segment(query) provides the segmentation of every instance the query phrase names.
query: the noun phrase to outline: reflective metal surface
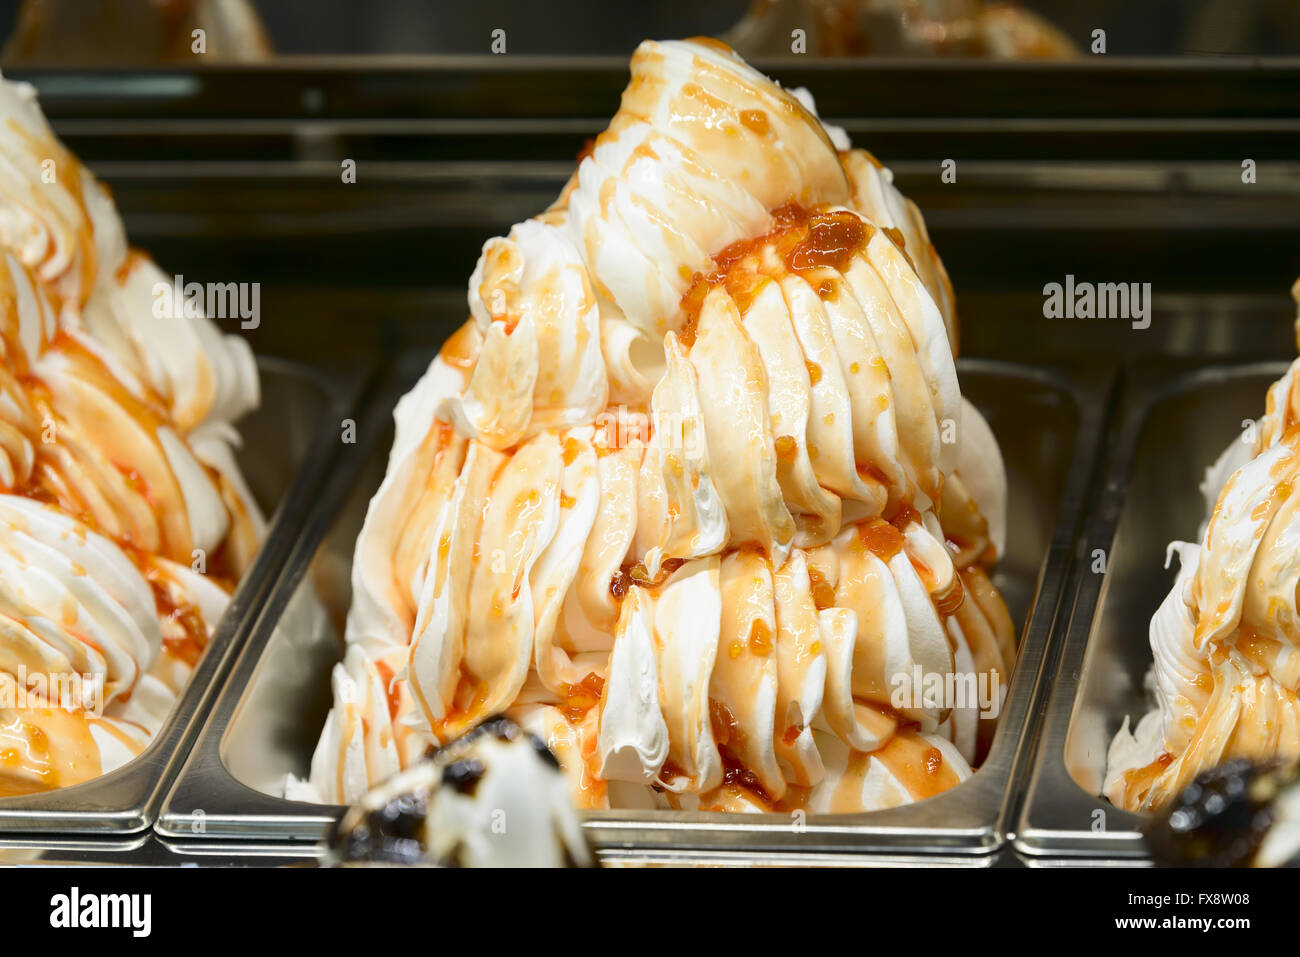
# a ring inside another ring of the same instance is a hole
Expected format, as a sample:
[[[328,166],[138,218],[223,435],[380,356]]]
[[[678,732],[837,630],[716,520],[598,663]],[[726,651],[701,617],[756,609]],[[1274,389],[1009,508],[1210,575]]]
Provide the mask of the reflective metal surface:
[[[860,815],[815,815],[796,826],[787,815],[604,811],[585,816],[587,833],[601,851],[676,855],[689,849],[766,860],[770,852],[986,854],[1002,844],[1016,793],[1009,787],[1029,725],[1031,691],[1047,647],[1109,381],[1074,381],[1058,373],[975,359],[958,363],[963,390],[987,416],[1006,457],[1010,503],[1008,548],[995,577],[1017,621],[1024,622],[1020,657],[988,760],[971,779],[946,794],[906,807]],[[410,374],[398,377],[389,393],[368,411],[354,454],[343,456],[282,577],[275,588],[158,820],[157,831],[172,840],[244,839],[317,842],[342,809],[287,801],[275,796],[287,772],[304,776],[330,700],[329,670],[343,653],[339,638],[353,543],[368,501],[381,479],[391,436],[390,414],[394,398],[411,385]],[[322,617],[303,612],[311,589],[333,612]]]
[[[144,753],[122,768],[83,784],[45,793],[0,799],[0,833],[33,832],[65,834],[142,831],[151,825],[163,795],[196,733],[199,723],[244,636],[250,613],[259,606],[311,501],[311,493],[329,459],[338,447],[337,424],[348,396],[346,383],[334,383],[296,364],[266,359],[259,361],[262,396],[259,408],[237,423],[244,441],[237,458],[256,500],[271,517],[266,541],[235,593],[208,646],[172,712]]]
[[[1263,363],[1240,366],[1208,368],[1173,379],[1139,367],[1100,496],[1080,543],[1075,592],[1058,668],[1046,676],[1042,694],[1046,715],[1016,832],[1015,849],[1026,855],[1088,855],[1143,858],[1146,854],[1139,831],[1146,817],[1118,809],[1098,795],[1105,775],[1107,747],[1127,714],[1135,721],[1149,709],[1142,683],[1152,659],[1148,638],[1148,621],[1172,585],[1177,568],[1165,569],[1165,547],[1170,540],[1195,540],[1207,510],[1199,488],[1204,472],[1230,442],[1242,435],[1243,421],[1262,415],[1267,387],[1283,372],[1285,364]],[[1104,554],[1105,574],[1093,571]]]
[[[0,841],[0,868],[45,866],[62,867],[142,866],[147,867],[319,867],[323,856],[313,844],[296,843],[209,841],[171,841],[145,833],[126,840],[80,840]],[[943,867],[966,868],[1023,867],[1026,863],[1007,850],[987,855],[927,855],[771,852],[756,860],[753,854],[718,851],[661,852],[636,850],[606,849],[596,851],[602,867],[883,867],[894,868]]]
[[[130,866],[137,867],[236,867],[311,866],[317,862],[315,854],[304,854],[304,848],[270,844],[256,848],[245,846],[233,847],[217,842],[207,842],[198,847],[163,841],[149,831],[125,838],[44,838],[29,840],[0,840],[0,868],[41,866],[68,867]]]

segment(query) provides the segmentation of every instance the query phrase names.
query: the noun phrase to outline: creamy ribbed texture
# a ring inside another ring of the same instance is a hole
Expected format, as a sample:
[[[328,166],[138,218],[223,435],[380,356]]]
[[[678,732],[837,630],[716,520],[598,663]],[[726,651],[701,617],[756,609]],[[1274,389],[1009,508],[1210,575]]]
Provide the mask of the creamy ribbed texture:
[[[153,283],[172,281],[140,253],[130,250],[108,192],[53,138],[28,85],[0,80],[0,341],[4,353],[0,368],[0,797],[78,784],[127,762],[142,750],[165,718],[227,602],[227,590],[249,562],[262,534],[262,520],[235,464],[232,420],[258,404],[258,378],[249,347],[202,318],[155,317]],[[79,688],[82,706],[64,689]]]
[[[619,111],[549,211],[487,243],[469,284],[470,319],[398,408],[395,446],[356,547],[346,661],[335,671],[335,704],[312,762],[311,785],[321,801],[352,802],[430,743],[445,741],[504,709],[552,744],[581,805],[857,811],[921,800],[967,778],[993,724],[973,703],[893,699],[900,677],[967,675],[1004,683],[1014,662],[1014,629],[985,569],[1004,542],[1005,475],[990,429],[960,397],[953,354],[956,325],[951,288],[917,209],[897,192],[887,169],[817,119],[810,96],[785,92],[716,42],[642,43]]]
[[[1173,588],[1150,623],[1155,707],[1130,731],[1127,719],[1111,745],[1104,791],[1114,803],[1132,810],[1160,809],[1199,773],[1229,758],[1300,757],[1300,614],[1296,604],[1300,580],[1300,499],[1292,493],[1300,474],[1300,363],[1299,359],[1268,391],[1265,414],[1256,425],[1254,443],[1234,441],[1208,472],[1202,488],[1213,507],[1198,546],[1175,542],[1182,566]]]

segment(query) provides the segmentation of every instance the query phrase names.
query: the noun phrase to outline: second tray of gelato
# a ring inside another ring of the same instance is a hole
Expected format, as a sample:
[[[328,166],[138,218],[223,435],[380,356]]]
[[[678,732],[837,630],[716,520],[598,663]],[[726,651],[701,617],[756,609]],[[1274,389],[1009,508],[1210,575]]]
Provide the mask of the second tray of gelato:
[[[252,353],[243,339],[223,335],[202,314],[161,314],[155,289],[174,282],[145,256],[130,248],[108,191],[53,137],[29,86],[0,79],[0,398],[0,797],[20,796],[82,783],[127,763],[147,747],[172,709],[263,535],[263,520],[234,459],[239,437],[231,423],[259,403],[259,381]]]
[[[1231,443],[1207,473],[1201,488],[1210,511],[1197,543],[1173,542],[1168,548],[1181,562],[1176,581],[1149,624],[1154,664],[1147,680],[1155,705],[1132,729],[1126,719],[1109,750],[1105,794],[1113,803],[1130,810],[1160,810],[1199,774],[1230,758],[1300,757],[1300,658],[1295,651],[1300,622],[1297,590],[1300,584],[1300,500],[1293,493],[1300,467],[1300,359],[1268,389],[1264,415]],[[1300,282],[1291,291],[1300,299]]]

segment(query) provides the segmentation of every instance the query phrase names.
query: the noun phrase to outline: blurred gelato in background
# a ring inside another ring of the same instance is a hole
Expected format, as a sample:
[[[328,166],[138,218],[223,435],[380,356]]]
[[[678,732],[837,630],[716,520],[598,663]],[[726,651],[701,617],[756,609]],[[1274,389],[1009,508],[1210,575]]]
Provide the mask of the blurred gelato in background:
[[[985,0],[754,0],[744,19],[723,38],[744,56],[779,55],[804,52],[821,56],[949,56],[1024,59],[1062,59],[1080,55],[1076,47],[1066,35],[1043,18],[1012,3],[990,3]],[[807,49],[793,49],[795,31],[804,30]]]
[[[5,66],[63,67],[138,66],[184,62],[200,55],[218,61],[258,61],[271,56],[271,48],[256,8],[250,0],[23,0],[13,32],[5,44],[3,54]]]
[[[707,35],[724,39],[745,56],[790,56],[793,30],[803,30],[807,57],[950,57],[996,59],[1090,58],[1094,30],[1105,30],[1107,56],[1286,55],[1300,51],[1300,5],[1290,0],[797,0],[655,0],[618,6],[594,0],[482,0],[473,4],[416,0],[103,0],[0,0],[0,30],[6,67],[133,67],[195,62],[193,30],[204,30],[203,62],[256,61],[274,55],[331,56],[489,54],[493,30],[505,29],[509,55],[624,55],[645,37]]]

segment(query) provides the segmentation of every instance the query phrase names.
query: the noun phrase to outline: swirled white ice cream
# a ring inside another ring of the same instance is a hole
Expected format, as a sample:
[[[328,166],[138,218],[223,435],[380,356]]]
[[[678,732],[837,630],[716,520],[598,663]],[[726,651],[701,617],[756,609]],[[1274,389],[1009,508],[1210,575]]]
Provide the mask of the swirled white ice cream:
[[[390,466],[356,545],[346,661],[334,672],[335,702],[312,762],[310,782],[320,800],[351,802],[424,751],[505,710],[550,743],[583,806],[660,804],[682,808],[860,810],[898,805],[933,795],[965,779],[987,743],[992,709],[911,686],[1002,686],[1015,659],[1013,627],[986,570],[1003,543],[1006,480],[991,431],[959,394],[952,347],[956,325],[951,288],[916,208],[895,190],[888,170],[817,119],[810,96],[785,92],[716,42],[646,42],[637,50],[621,108],[551,209],[487,244],[469,284],[470,318],[399,406]]]
[[[232,420],[258,404],[258,380],[251,354],[243,340],[222,336],[206,318],[155,317],[153,284],[170,280],[146,257],[127,248],[121,222],[104,187],[57,142],[41,115],[31,86],[0,80],[0,561],[0,797],[77,784],[118,767],[140,752],[163,721],[226,604],[229,589],[258,546],[263,522],[235,464]]]
[[[1104,793],[1116,804],[1134,810],[1160,809],[1198,774],[1229,758],[1300,758],[1300,613],[1297,609],[1297,590],[1300,586],[1300,498],[1291,493],[1300,475],[1300,363],[1299,359],[1268,391],[1265,415],[1242,440],[1235,440],[1209,471],[1203,488],[1213,508],[1199,545],[1174,543],[1182,564],[1175,585],[1151,621],[1155,707],[1130,731],[1127,720],[1111,745]]]

